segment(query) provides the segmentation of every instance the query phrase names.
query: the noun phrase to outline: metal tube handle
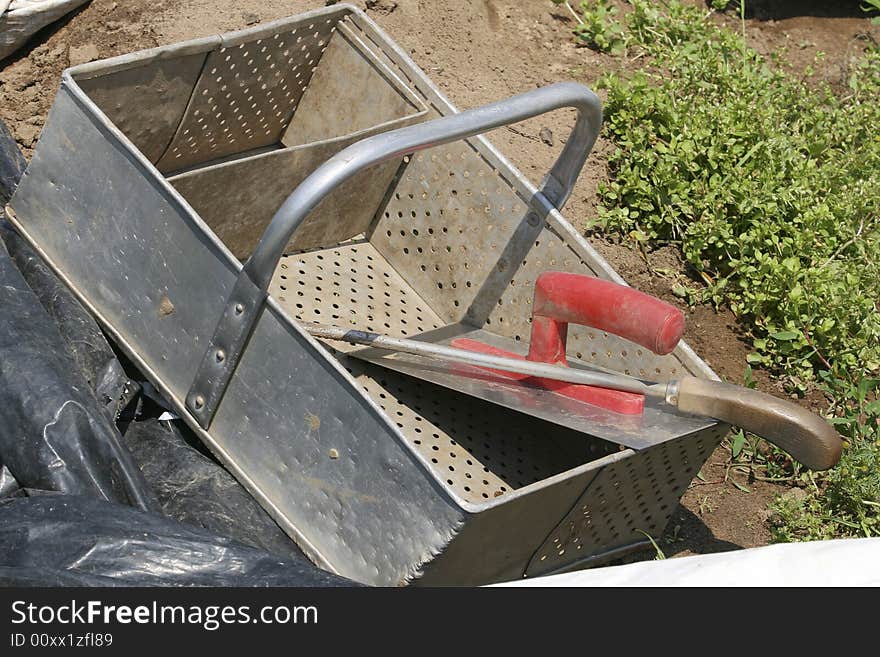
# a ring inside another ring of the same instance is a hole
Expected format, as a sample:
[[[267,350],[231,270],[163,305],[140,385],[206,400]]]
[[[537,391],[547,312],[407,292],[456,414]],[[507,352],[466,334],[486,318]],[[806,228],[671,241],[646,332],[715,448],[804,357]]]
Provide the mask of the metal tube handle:
[[[473,136],[493,129],[565,107],[579,110],[576,123],[561,153],[542,183],[540,192],[555,208],[560,208],[570,194],[583,165],[598,136],[602,118],[601,105],[597,96],[585,86],[575,83],[558,83],[474,109],[366,138],[346,148],[328,160],[306,178],[288,197],[272,218],[253,253],[239,275],[186,399],[186,406],[203,428],[208,428],[265,302],[269,283],[286,246],[307,215],[335,188],[364,169],[417,151]]]
[[[558,83],[471,110],[369,137],[348,147],[329,159],[304,180],[276,212],[244,269],[254,283],[266,290],[285,247],[308,214],[335,188],[360,171],[377,164],[421,150],[476,135],[493,129],[565,107],[572,107],[579,111],[577,121],[560,155],[542,183],[541,192],[556,208],[560,208],[568,198],[584,163],[598,135],[602,117],[600,101],[594,93],[584,86],[576,83]]]

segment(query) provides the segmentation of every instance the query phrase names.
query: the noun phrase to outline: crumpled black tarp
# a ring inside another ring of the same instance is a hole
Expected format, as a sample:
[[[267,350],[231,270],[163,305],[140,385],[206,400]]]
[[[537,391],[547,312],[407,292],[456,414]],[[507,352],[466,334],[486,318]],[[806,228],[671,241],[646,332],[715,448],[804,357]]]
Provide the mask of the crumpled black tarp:
[[[283,557],[303,559],[302,553],[248,492],[224,469],[188,444],[183,434],[186,429],[173,423],[149,419],[131,424],[124,436],[124,441],[155,491],[166,516],[219,534]]]
[[[0,464],[6,467],[22,487],[88,495],[145,509],[159,509],[158,503],[130,453],[121,442],[121,435],[102,409],[66,348],[58,329],[27,284],[0,240]]]
[[[127,377],[115,354],[94,319],[27,243],[11,227],[0,224],[0,234],[14,263],[35,295],[56,325],[78,369],[111,419],[115,421],[125,407],[135,399],[139,390],[139,385]]]
[[[226,538],[149,513],[87,497],[62,494],[0,500],[0,584],[54,586],[77,585],[144,586],[344,586],[353,584],[349,580],[318,569],[303,557],[297,560],[286,560]]]
[[[109,577],[86,575],[51,569],[22,566],[0,566],[0,587],[38,587],[42,588],[55,586],[60,587],[72,587],[121,586]]]
[[[4,123],[0,120],[0,206],[4,205],[9,199],[17,186],[22,175],[26,168],[26,161],[9,131]]]

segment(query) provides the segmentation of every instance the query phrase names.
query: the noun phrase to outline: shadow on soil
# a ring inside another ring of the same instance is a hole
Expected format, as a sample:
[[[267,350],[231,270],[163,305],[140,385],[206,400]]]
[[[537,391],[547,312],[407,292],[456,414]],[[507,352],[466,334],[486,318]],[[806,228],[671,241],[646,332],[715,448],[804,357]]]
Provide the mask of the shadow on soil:
[[[746,0],[746,17],[761,20],[779,20],[802,16],[830,18],[854,17],[856,18],[868,16],[861,9],[862,0],[837,0],[829,2],[828,0]],[[740,0],[731,0],[728,4],[728,11],[739,13]],[[706,0],[706,5],[710,7],[714,4],[711,0]]]
[[[667,558],[685,552],[696,554],[706,554],[743,549],[741,545],[717,538],[700,517],[683,506],[679,505],[670,520],[660,546]]]
[[[671,517],[665,532],[659,540],[655,539],[665,558],[669,558],[677,556],[691,556],[740,550],[745,548],[741,545],[717,538],[699,516],[683,506],[679,505]],[[656,550],[651,545],[604,565],[609,566],[614,566],[650,560],[656,557]]]

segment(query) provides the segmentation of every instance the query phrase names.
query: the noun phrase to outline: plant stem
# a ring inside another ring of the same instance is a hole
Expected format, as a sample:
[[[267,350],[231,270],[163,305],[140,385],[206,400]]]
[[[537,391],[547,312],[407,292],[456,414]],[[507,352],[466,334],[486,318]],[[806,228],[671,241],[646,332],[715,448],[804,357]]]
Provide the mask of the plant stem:
[[[567,0],[563,3],[564,5],[579,24],[583,25],[584,21],[580,18],[571,6]]]
[[[814,352],[822,362],[829,371],[832,371],[833,369],[829,361],[825,358],[812,341],[806,327],[802,327],[802,332],[806,341],[814,351]]]
[[[861,236],[864,229],[864,218],[861,218],[859,227],[852,238],[843,243],[826,261],[819,265],[818,269],[824,268],[837,258],[844,250],[856,242]]]

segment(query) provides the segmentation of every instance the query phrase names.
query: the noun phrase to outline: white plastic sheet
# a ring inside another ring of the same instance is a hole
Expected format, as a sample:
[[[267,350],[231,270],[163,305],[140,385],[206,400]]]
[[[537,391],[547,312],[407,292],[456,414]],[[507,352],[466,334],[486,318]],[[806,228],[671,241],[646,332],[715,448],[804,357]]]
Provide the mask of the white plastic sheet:
[[[622,587],[631,586],[664,587],[683,586],[694,587],[779,586],[880,586],[880,538],[865,538],[781,544],[729,552],[636,563],[528,579],[503,584],[499,586],[568,587]]]
[[[4,59],[18,49],[36,32],[80,6],[89,0],[0,0],[0,60]]]

